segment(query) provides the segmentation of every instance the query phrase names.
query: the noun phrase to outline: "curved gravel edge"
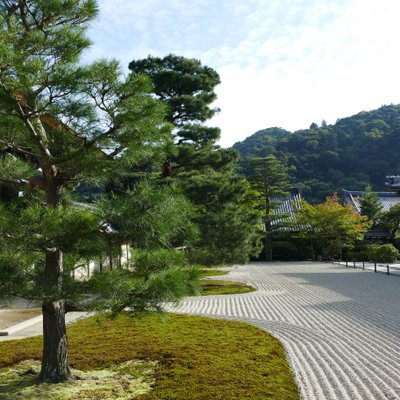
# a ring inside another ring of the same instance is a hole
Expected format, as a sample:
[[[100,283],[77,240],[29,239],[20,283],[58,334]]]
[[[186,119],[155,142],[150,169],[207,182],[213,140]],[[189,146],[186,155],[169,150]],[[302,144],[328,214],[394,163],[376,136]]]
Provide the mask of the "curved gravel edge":
[[[331,264],[302,262],[297,263],[256,263],[232,267],[230,274],[223,279],[236,280],[257,287],[258,291],[240,295],[226,295],[186,298],[179,307],[169,309],[174,312],[195,314],[248,322],[270,332],[282,342],[304,400],[345,400],[349,399],[366,400],[400,400],[400,281],[398,277],[373,274],[369,272],[351,269]]]

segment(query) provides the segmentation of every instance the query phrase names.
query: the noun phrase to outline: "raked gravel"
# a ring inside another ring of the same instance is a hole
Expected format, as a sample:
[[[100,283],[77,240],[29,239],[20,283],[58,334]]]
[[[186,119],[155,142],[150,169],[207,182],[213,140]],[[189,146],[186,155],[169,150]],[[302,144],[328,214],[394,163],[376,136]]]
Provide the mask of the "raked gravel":
[[[281,341],[286,350],[288,358],[301,391],[302,398],[306,400],[389,400],[400,399],[400,277],[353,269],[326,263],[294,262],[290,263],[257,263],[231,267],[229,275],[220,278],[244,282],[254,286],[259,290],[251,293],[239,295],[196,297],[186,299],[173,311],[244,321],[255,325],[271,333]]]

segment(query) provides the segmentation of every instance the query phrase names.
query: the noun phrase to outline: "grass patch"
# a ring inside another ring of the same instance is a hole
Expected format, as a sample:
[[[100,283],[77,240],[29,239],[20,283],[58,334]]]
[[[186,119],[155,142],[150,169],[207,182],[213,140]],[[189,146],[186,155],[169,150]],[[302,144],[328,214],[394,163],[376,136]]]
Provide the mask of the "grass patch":
[[[257,290],[253,287],[240,282],[227,281],[221,280],[211,280],[207,279],[202,281],[202,295],[217,295],[236,294],[240,294],[252,292]]]
[[[221,276],[226,275],[230,272],[225,270],[209,269],[201,269],[200,271],[202,276]]]
[[[10,309],[0,310],[0,330],[1,330],[19,323],[42,314],[41,308],[32,308],[30,309]]]
[[[156,315],[148,315],[134,319],[125,313],[111,320],[105,317],[97,318],[88,318],[68,327],[70,350],[69,356],[71,366],[80,370],[103,370],[133,360],[150,360],[156,363],[153,390],[136,398],[143,400],[289,400],[299,399],[298,390],[286,360],[284,351],[279,341],[267,333],[248,324],[186,315],[166,314],[162,319]],[[37,337],[15,341],[0,342],[0,368],[5,368],[27,359],[40,359],[43,338]]]

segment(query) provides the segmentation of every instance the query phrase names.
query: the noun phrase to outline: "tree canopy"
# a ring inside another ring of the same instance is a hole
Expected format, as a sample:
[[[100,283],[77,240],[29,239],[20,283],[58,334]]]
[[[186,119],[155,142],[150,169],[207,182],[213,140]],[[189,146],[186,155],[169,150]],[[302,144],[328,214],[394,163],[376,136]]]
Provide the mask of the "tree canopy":
[[[177,126],[181,126],[186,123],[190,123],[203,122],[212,117],[218,110],[217,108],[211,108],[210,105],[216,99],[216,95],[214,91],[215,86],[220,83],[220,78],[216,71],[209,67],[201,65],[200,61],[171,54],[163,58],[150,56],[145,59],[132,61],[129,65],[129,69],[136,74],[145,74],[151,77],[154,88],[154,93],[167,104],[167,120]]]
[[[212,107],[212,102],[216,99],[215,88],[220,82],[217,72],[211,68],[202,65],[200,61],[170,54],[163,58],[149,56],[145,60],[132,61],[129,66],[133,74],[144,73],[150,78],[153,84],[154,97],[159,98],[167,107],[167,121],[173,124],[174,142],[167,148],[167,159],[163,167],[163,176],[175,181],[195,207],[193,220],[199,228],[198,240],[193,245],[190,254],[193,261],[201,263],[222,263],[243,262],[259,251],[258,225],[251,199],[254,195],[246,181],[238,175],[235,169],[238,161],[238,153],[232,149],[223,149],[217,144],[220,134],[219,128],[207,126],[203,123],[219,110]]]
[[[325,202],[320,204],[312,205],[304,201],[298,212],[298,221],[304,227],[299,234],[311,240],[315,251],[316,255],[328,257],[339,257],[344,246],[348,247],[353,245],[355,241],[363,239],[365,233],[371,225],[366,217],[359,214],[349,205],[342,205],[335,193],[332,197],[327,197]]]
[[[280,207],[282,200],[289,195],[289,189],[287,168],[285,164],[279,161],[275,156],[271,155],[266,157],[256,157],[243,160],[242,165],[242,171],[249,181],[252,188],[256,191],[258,199],[257,206],[263,216],[264,229],[265,233],[265,261],[272,261],[272,240],[273,232],[276,231],[286,223],[285,220],[286,214],[273,212]]]
[[[379,196],[374,192],[372,190],[370,184],[366,189],[364,194],[360,197],[360,208],[361,214],[367,217],[371,221],[373,226],[377,224],[382,211],[383,207],[379,199]]]
[[[86,306],[101,308],[101,304],[116,311],[128,305],[134,310],[157,309],[162,302],[177,299],[191,288],[194,277],[191,270],[183,268],[184,260],[165,253],[177,241],[183,241],[189,223],[190,205],[172,185],[160,189],[145,173],[128,192],[119,194],[112,202],[105,200],[90,206],[75,203],[72,190],[81,182],[104,181],[128,167],[146,165],[153,171],[165,158],[165,149],[172,140],[170,128],[164,119],[165,106],[152,96],[152,85],[146,77],[136,74],[123,77],[118,61],[99,60],[87,65],[79,63],[81,54],[90,44],[84,33],[98,11],[95,0],[47,0],[27,1],[5,0],[0,3],[0,181],[2,185],[0,207],[0,239],[2,250],[0,258],[0,293],[42,300],[44,345],[40,378],[46,381],[59,382],[70,378],[65,320],[66,305],[69,300],[77,302],[86,298]],[[87,286],[73,280],[73,271],[80,260],[103,254],[112,237],[107,232],[110,222],[120,239],[129,240],[142,252],[136,257],[153,268],[114,270],[92,280]],[[87,303],[88,295],[95,303]]]

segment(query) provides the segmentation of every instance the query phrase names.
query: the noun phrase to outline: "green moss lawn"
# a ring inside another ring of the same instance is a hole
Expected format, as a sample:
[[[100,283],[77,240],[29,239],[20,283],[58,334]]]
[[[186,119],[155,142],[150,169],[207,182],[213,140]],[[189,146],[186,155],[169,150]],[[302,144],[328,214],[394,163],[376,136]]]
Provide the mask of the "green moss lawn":
[[[92,317],[76,323],[68,328],[70,351],[70,365],[80,371],[115,369],[118,365],[135,360],[153,363],[154,367],[151,379],[147,376],[146,381],[152,383],[150,392],[129,398],[163,400],[264,400],[268,399],[279,400],[299,399],[298,390],[286,360],[284,351],[278,340],[267,333],[248,324],[186,315],[165,314],[161,319],[159,315],[148,315],[138,318],[133,318],[127,314],[122,314],[113,319]],[[0,342],[0,374],[21,361],[31,359],[40,360],[42,337],[37,337],[23,340]],[[11,391],[15,389],[14,385],[0,383],[0,399],[21,399],[27,397],[13,397]],[[98,398],[91,393],[90,397],[78,395],[69,399]]]
[[[216,295],[239,294],[251,292],[256,290],[254,287],[238,282],[222,280],[203,279],[201,282],[201,295]],[[201,270],[201,275],[205,277],[216,276],[222,276],[227,275],[229,271],[214,269],[209,269],[205,268]]]

